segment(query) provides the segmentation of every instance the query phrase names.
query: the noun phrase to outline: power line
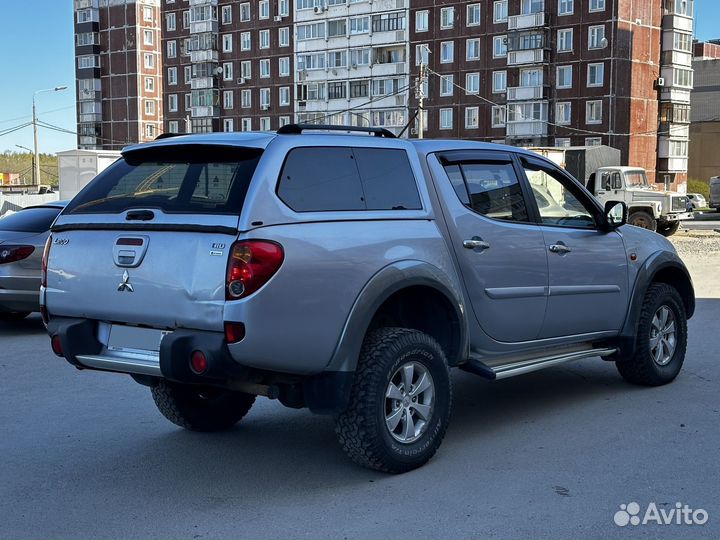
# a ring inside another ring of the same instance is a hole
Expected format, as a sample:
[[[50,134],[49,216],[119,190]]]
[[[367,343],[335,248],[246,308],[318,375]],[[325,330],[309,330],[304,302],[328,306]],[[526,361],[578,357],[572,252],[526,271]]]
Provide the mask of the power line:
[[[6,135],[12,133],[29,126],[32,125],[32,121],[24,124],[15,127],[6,129],[7,130],[0,131],[0,136]]]

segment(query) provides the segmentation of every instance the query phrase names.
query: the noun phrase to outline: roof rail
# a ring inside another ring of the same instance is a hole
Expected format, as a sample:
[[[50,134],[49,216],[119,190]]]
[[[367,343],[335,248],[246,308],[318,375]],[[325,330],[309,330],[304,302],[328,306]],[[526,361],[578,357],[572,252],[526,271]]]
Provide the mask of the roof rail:
[[[346,132],[351,131],[358,132],[371,133],[378,137],[397,138],[392,132],[384,128],[374,127],[343,126],[337,125],[305,124],[287,124],[277,129],[277,134],[286,135],[297,135],[306,130],[339,131]]]
[[[167,132],[159,135],[154,138],[154,141],[180,136],[186,134],[178,133]]]

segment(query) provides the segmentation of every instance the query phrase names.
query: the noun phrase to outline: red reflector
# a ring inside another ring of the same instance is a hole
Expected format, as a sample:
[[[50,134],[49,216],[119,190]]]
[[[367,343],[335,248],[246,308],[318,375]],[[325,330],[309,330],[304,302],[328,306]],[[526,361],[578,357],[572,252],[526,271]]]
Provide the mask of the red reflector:
[[[278,270],[284,261],[284,252],[282,246],[275,242],[260,240],[237,241],[231,249],[226,278],[226,299],[235,300],[249,296],[262,287]]]
[[[34,251],[34,246],[22,245],[0,245],[0,264],[11,263],[25,259],[31,255]]]
[[[120,238],[116,241],[116,245],[125,246],[142,246],[144,242],[142,238]]]
[[[190,366],[192,371],[197,374],[201,374],[205,372],[208,368],[208,364],[206,356],[200,351],[194,351],[191,356],[190,362]]]
[[[244,339],[245,335],[245,327],[243,323],[229,322],[225,322],[225,330],[226,340],[230,343],[236,343]]]
[[[51,346],[54,353],[58,356],[63,356],[63,351],[61,341],[59,336],[58,335],[54,335],[51,339]]]

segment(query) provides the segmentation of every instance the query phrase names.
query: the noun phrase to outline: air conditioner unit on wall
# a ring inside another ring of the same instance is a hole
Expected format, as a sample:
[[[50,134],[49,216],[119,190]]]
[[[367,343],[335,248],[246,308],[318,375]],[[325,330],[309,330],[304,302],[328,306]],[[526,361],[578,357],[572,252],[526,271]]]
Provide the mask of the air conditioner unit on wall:
[[[313,9],[314,13],[317,14],[322,14],[323,12],[323,10],[322,6],[315,6]]]
[[[278,15],[279,16],[275,16],[274,19],[275,22],[278,22],[282,21],[282,16]]]
[[[659,77],[656,81],[656,86],[657,88],[661,88],[665,87],[665,78],[663,77]]]

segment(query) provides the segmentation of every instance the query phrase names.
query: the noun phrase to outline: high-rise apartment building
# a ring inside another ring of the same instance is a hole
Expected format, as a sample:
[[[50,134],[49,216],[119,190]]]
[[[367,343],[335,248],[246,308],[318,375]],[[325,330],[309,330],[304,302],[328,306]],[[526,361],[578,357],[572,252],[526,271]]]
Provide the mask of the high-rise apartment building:
[[[418,122],[410,122],[418,110],[418,94],[424,94],[423,136],[465,138],[531,146],[605,144],[619,148],[626,163],[647,168],[651,180],[673,187],[684,184],[687,174],[689,98],[693,80],[692,63],[693,0],[399,0],[99,0],[100,4],[160,7],[161,41],[163,104],[162,132],[273,130],[291,121],[317,123],[382,126],[399,133],[410,123],[403,136],[418,137]],[[141,34],[142,7],[137,18],[128,20],[126,32]],[[427,80],[419,82],[420,64],[427,65]],[[96,25],[102,29],[110,22],[107,16]],[[127,80],[135,76],[129,64]],[[106,96],[104,86],[96,96]],[[140,134],[150,133],[146,124]]]
[[[86,149],[118,149],[130,143],[152,140],[162,131],[162,59],[159,53],[161,37],[160,20],[160,0],[74,0],[78,147]]]
[[[706,181],[711,177],[720,175],[720,154],[717,150],[720,146],[720,40],[716,39],[708,42],[699,42],[694,44],[693,70],[694,74],[694,89],[691,96],[691,115],[688,175],[690,179],[702,180]]]

